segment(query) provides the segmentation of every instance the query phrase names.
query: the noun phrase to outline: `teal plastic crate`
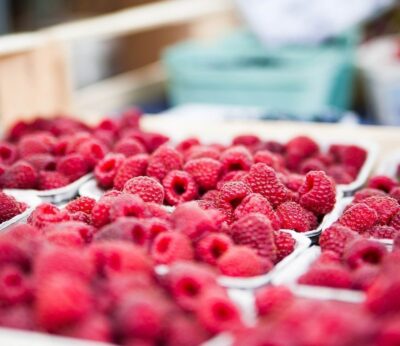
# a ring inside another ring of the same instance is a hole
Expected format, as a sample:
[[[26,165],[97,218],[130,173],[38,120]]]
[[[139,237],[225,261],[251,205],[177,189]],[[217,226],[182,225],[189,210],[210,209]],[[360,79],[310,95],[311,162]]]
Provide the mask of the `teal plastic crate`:
[[[175,105],[187,103],[204,103],[254,106],[262,108],[269,112],[278,112],[295,114],[304,119],[310,119],[315,114],[330,108],[341,110],[347,109],[349,104],[353,77],[353,62],[355,47],[358,41],[356,31],[317,46],[297,46],[277,47],[268,49],[261,45],[253,35],[248,32],[239,32],[211,45],[207,45],[194,42],[188,42],[174,46],[166,51],[163,58],[169,77],[169,92],[171,103]]]

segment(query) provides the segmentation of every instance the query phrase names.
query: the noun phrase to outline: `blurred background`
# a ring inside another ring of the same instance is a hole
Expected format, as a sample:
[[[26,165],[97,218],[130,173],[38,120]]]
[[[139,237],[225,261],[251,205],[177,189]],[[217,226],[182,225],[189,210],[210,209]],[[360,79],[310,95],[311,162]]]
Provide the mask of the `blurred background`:
[[[111,115],[137,104],[149,113],[164,112],[181,116],[239,118],[284,119],[300,121],[357,122],[371,124],[400,125],[400,2],[391,0],[113,0],[0,0],[0,111],[3,127],[21,117],[27,118],[40,114],[70,113],[90,120],[102,115]]]

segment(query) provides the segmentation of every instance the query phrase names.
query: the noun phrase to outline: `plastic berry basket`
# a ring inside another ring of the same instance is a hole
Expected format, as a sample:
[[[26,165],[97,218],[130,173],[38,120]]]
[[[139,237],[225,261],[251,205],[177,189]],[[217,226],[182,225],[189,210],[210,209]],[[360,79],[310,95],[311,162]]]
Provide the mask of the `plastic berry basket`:
[[[377,174],[385,175],[395,179],[397,179],[397,171],[398,167],[400,164],[400,151],[397,151],[393,152],[384,159],[377,169]]]

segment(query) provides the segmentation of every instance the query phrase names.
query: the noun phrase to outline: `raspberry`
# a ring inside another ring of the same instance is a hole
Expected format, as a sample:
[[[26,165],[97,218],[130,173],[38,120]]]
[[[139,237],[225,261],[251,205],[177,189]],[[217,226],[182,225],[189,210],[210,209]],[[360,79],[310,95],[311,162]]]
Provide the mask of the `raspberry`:
[[[157,149],[170,140],[169,139],[169,138],[159,133],[155,133],[138,131],[134,131],[127,135],[129,137],[136,139],[142,143],[146,148],[146,152],[152,153]]]
[[[364,265],[360,267],[353,271],[352,276],[352,282],[353,280],[352,286],[354,289],[367,291],[372,285],[377,278],[380,270],[378,266],[372,265]]]
[[[105,197],[98,201],[94,206],[91,213],[91,224],[96,227],[99,228],[109,223],[110,221],[110,209],[111,205],[110,198]]]
[[[252,148],[256,147],[261,144],[261,140],[258,136],[250,134],[247,134],[243,135],[239,135],[234,137],[232,141],[232,144],[236,146],[243,145],[243,146]]]
[[[355,193],[354,196],[353,203],[357,203],[369,197],[378,196],[384,196],[386,195],[384,191],[372,188],[363,188]]]
[[[264,215],[270,220],[272,225],[275,230],[280,229],[281,225],[277,215],[268,200],[259,194],[251,193],[244,198],[234,212],[234,216],[236,220],[248,214],[253,213],[259,213]]]
[[[254,158],[254,162],[257,163],[264,163],[276,170],[280,171],[283,168],[284,164],[282,157],[279,155],[271,152],[267,150],[260,150],[255,153]]]
[[[86,214],[90,215],[96,203],[97,202],[93,199],[88,197],[79,197],[69,202],[65,207],[66,210],[71,213],[82,212]]]
[[[274,241],[274,235],[272,226],[268,218],[261,214],[254,213],[246,215],[232,224],[228,232],[236,244],[248,246],[257,251],[260,256],[269,258],[273,263],[276,259],[276,247]]]
[[[0,184],[3,188],[14,189],[34,189],[37,184],[37,173],[35,169],[28,163],[24,161],[18,161],[8,168],[5,171],[0,177]]]
[[[28,224],[20,223],[22,224],[16,224],[12,226],[8,229],[8,232],[2,235],[2,236],[16,240],[17,243],[21,243],[21,244],[26,240],[35,239],[33,238],[40,237],[42,233],[39,229]]]
[[[216,186],[217,189],[221,189],[225,183],[230,182],[235,182],[244,181],[245,177],[247,176],[247,172],[245,171],[231,171],[223,175],[223,176],[218,182]]]
[[[115,154],[111,153],[106,155],[96,166],[94,170],[94,176],[99,186],[106,189],[113,187],[114,180],[120,167],[123,165],[125,159],[122,154]]]
[[[219,161],[209,158],[201,158],[188,161],[184,166],[184,170],[192,176],[199,188],[205,191],[210,190],[216,188],[219,179],[221,175],[222,169],[222,165]]]
[[[399,212],[395,214],[392,218],[389,224],[389,226],[390,226],[396,229],[396,230],[400,230],[400,212]]]
[[[251,154],[248,149],[243,146],[235,146],[227,149],[222,153],[220,157],[220,161],[222,165],[225,172],[241,170],[248,171],[253,163],[253,159]]]
[[[146,202],[153,202],[157,203],[162,204],[164,199],[164,190],[162,185],[156,180],[152,178],[145,176],[138,176],[140,177],[135,177],[127,181],[124,186],[123,192],[132,194],[137,195],[141,198]]]
[[[67,177],[62,174],[58,172],[46,171],[42,171],[39,173],[38,182],[38,189],[41,190],[47,190],[59,188],[68,185],[69,181]]]
[[[278,217],[280,221],[281,227],[285,229],[294,230],[298,232],[305,232],[311,230],[311,226],[316,222],[311,222],[311,218],[315,218],[314,214],[304,208],[296,202],[286,202],[280,205],[279,205],[276,211]]]
[[[261,163],[257,163],[252,166],[248,175],[245,179],[245,182],[249,185],[253,192],[258,193],[267,198],[274,208],[275,207],[284,202],[290,200],[290,195],[287,189],[278,178],[275,171],[270,167],[265,164]]]
[[[334,224],[322,232],[322,233],[319,239],[319,244],[323,251],[332,251],[336,253],[341,256],[342,256],[344,250],[348,243],[355,239],[359,237],[357,233],[353,231],[349,228],[338,224]]]
[[[343,215],[339,218],[338,223],[351,229],[359,233],[363,233],[364,232],[375,225],[378,220],[377,212],[364,203],[357,203],[345,211]]]
[[[239,311],[230,299],[219,291],[210,290],[210,291],[200,298],[199,306],[196,312],[199,321],[210,333],[217,333],[226,330],[233,330],[241,327],[242,323]]]
[[[400,280],[396,277],[389,278],[387,277],[380,277],[374,282],[372,286],[368,289],[365,304],[368,310],[377,315],[381,315],[393,313],[397,313],[400,309],[400,294],[399,296],[400,288]]]
[[[145,153],[147,151],[146,150],[142,143],[141,143],[137,140],[133,138],[121,138],[115,145],[113,149],[114,152],[117,153],[122,154],[126,157],[130,157],[141,153]]]
[[[400,186],[399,186],[392,188],[390,191],[390,197],[391,197],[397,201],[399,204],[400,202]]]
[[[366,150],[362,148],[355,145],[332,145],[328,151],[333,155],[337,162],[350,166],[354,167],[357,171],[360,170],[366,160],[367,154]]]
[[[199,299],[208,288],[217,286],[216,275],[208,266],[191,262],[175,262],[170,266],[170,270],[167,277],[167,282],[172,295],[179,306],[188,311],[194,311],[199,305]]]
[[[195,199],[197,196],[198,191],[197,186],[192,176],[188,173],[184,171],[172,170],[167,174],[163,180],[163,186],[165,190],[165,198],[167,202],[171,205],[175,205]]]
[[[294,251],[296,243],[295,239],[288,233],[279,231],[274,233],[275,243],[277,250],[276,262],[279,262]]]
[[[185,260],[193,260],[193,250],[192,245],[190,239],[186,235],[176,232],[163,232],[156,237],[152,246],[151,254],[156,263],[163,264],[168,264],[172,263],[176,261]]]
[[[387,176],[380,175],[372,177],[368,180],[367,186],[368,188],[372,188],[380,190],[386,193],[389,193],[393,188],[397,186],[397,182],[393,179]]]
[[[298,136],[293,138],[287,142],[285,148],[287,153],[294,152],[301,153],[301,154],[303,158],[311,156],[318,153],[319,151],[319,147],[317,143],[313,140],[310,138],[306,136]]]
[[[216,233],[214,234],[210,234],[201,239],[196,245],[196,249],[195,247],[197,257],[204,262],[211,265],[216,265],[218,260],[225,252],[229,250],[233,243],[230,237],[224,234],[220,233]]]
[[[34,134],[28,135],[24,137],[19,141],[18,146],[18,150],[20,157],[24,158],[36,154],[51,153],[54,145],[55,145],[55,138],[48,134],[42,133]]]
[[[194,146],[186,153],[185,154],[185,158],[187,162],[193,160],[203,158],[210,158],[215,160],[219,160],[220,154],[220,152],[215,148],[210,147],[206,146]]]
[[[300,164],[300,173],[305,174],[311,171],[326,171],[326,167],[325,166],[319,159],[315,158],[309,158],[305,160]]]
[[[349,266],[351,268],[357,268],[361,266],[366,264],[379,265],[387,252],[386,248],[383,244],[373,241],[365,239],[357,239],[350,243],[345,249],[343,254],[343,258]]]
[[[190,137],[190,138],[185,139],[180,142],[176,145],[176,149],[181,152],[184,153],[196,146],[200,145],[200,140],[194,137]]]
[[[152,240],[161,233],[167,232],[171,231],[172,226],[171,226],[170,222],[165,219],[157,217],[152,217],[145,220],[145,224],[148,230],[150,238]]]
[[[147,168],[147,174],[150,176],[162,181],[167,174],[168,173],[173,170],[179,170],[182,165],[182,157],[180,153],[176,150],[167,146],[161,146],[150,156],[149,160],[149,164]]]
[[[218,202],[218,206],[221,208],[231,210],[233,211],[236,207],[238,207],[244,198],[252,192],[249,186],[243,182],[239,181],[233,181],[231,182],[226,182],[221,188],[219,192]]]
[[[95,228],[83,222],[75,221],[66,221],[61,223],[51,224],[44,228],[43,231],[44,234],[51,233],[59,234],[62,232],[67,232],[78,235],[84,242],[89,243],[91,242],[95,232]]]
[[[0,213],[0,223],[2,223],[11,219],[15,216],[23,212],[26,208],[21,208],[21,207],[17,200],[13,197],[4,193],[4,192],[0,191],[0,206],[1,204]]]
[[[255,292],[255,302],[258,314],[262,316],[275,314],[279,313],[285,309],[294,301],[294,297],[292,292],[288,288],[284,286],[267,286]]]
[[[0,310],[0,323],[2,327],[16,329],[29,330],[33,330],[37,328],[35,322],[35,318],[34,314],[33,309],[25,304],[26,305],[19,305],[11,306],[6,309]]]
[[[41,229],[50,224],[55,223],[59,223],[68,220],[68,215],[55,206],[51,204],[47,203],[43,203],[36,208],[28,218],[28,222],[33,226]]]
[[[370,237],[378,239],[394,239],[399,233],[400,235],[400,231],[395,229],[394,227],[382,225],[377,225],[368,230],[366,233]]]
[[[47,242],[61,247],[74,248],[83,248],[85,244],[85,243],[81,236],[78,234],[74,232],[67,229],[57,232],[53,232],[47,233],[45,234],[45,238]]]
[[[91,308],[91,295],[88,287],[86,283],[66,274],[54,274],[41,284],[38,288],[36,294],[37,302],[36,306],[38,323],[40,327],[48,331],[55,331],[73,324],[82,319],[88,314]]]
[[[1,267],[0,272],[0,301],[2,305],[11,305],[22,304],[28,302],[32,299],[32,289],[31,284],[29,280],[21,270],[21,269],[14,265],[9,264]]]
[[[168,322],[167,335],[168,345],[183,346],[200,345],[207,341],[210,337],[209,333],[204,330],[196,319],[184,314],[174,314],[174,318]]]
[[[16,147],[13,144],[5,142],[0,142],[0,163],[7,165],[9,165],[15,162],[17,158],[18,155]]]
[[[338,265],[330,264],[321,265],[316,266],[312,267],[308,272],[304,274],[298,279],[298,283],[307,285],[320,286],[325,286],[335,288],[341,288],[345,289],[351,287],[351,274],[344,268]]]
[[[114,179],[114,187],[118,190],[122,190],[126,182],[130,179],[134,177],[141,176],[145,175],[148,163],[148,154],[139,154],[126,159],[123,163],[118,170],[116,175]]]
[[[253,249],[249,248],[245,246],[232,246],[218,259],[217,265],[220,271],[224,275],[238,277],[248,277],[260,275],[263,273],[263,264],[262,260]]]
[[[163,206],[157,203],[155,203],[149,202],[151,203],[147,203],[147,207],[149,215],[149,217],[154,218],[158,218],[162,219],[166,221],[170,221],[171,217],[171,215],[167,209]]]
[[[72,153],[74,154],[69,154],[65,156],[58,161],[57,168],[58,172],[64,175],[68,178],[70,182],[77,180],[88,172],[90,167],[89,167],[87,162],[84,156],[76,153]]]
[[[293,174],[289,174],[285,176],[285,181],[283,181],[286,187],[292,191],[297,192],[305,182],[305,178],[303,175]]]
[[[53,155],[47,154],[37,154],[30,156],[25,159],[29,164],[31,164],[34,169],[38,171],[54,171],[56,168],[56,159]]]
[[[115,197],[112,201],[109,212],[110,220],[113,221],[120,217],[129,216],[140,217],[144,217],[146,213],[146,206],[142,199],[136,195],[132,195],[123,193],[119,196]],[[92,215],[93,217],[93,210]]]
[[[326,214],[330,212],[333,208],[335,204],[336,200],[336,194],[335,185],[331,179],[322,171],[312,171],[307,173],[305,182],[299,190],[300,196],[300,205],[309,210],[317,214]]]
[[[378,218],[378,223],[383,225],[388,223],[395,214],[400,211],[400,206],[395,199],[387,196],[374,196],[363,199],[362,203],[364,203],[377,212]]]
[[[336,184],[349,184],[354,181],[354,176],[356,175],[351,173],[348,166],[345,166],[338,164],[329,167],[326,171],[328,175],[329,176],[334,180]]]
[[[140,119],[142,115],[142,111],[139,108],[133,107],[126,110],[121,114],[120,125],[121,128],[139,128]]]
[[[25,249],[24,249],[19,245],[11,238],[4,238],[0,240],[0,265],[3,266],[7,264],[13,264],[18,266],[26,272],[30,269],[30,260],[27,253]]]
[[[95,139],[89,139],[80,144],[77,150],[77,152],[83,156],[90,169],[91,169],[96,166],[97,163],[105,157],[107,151],[105,147],[104,147],[102,143]]]
[[[385,323],[381,328],[378,335],[376,343],[377,346],[395,346],[399,344],[400,344],[400,319],[398,316],[392,318],[385,322]]]

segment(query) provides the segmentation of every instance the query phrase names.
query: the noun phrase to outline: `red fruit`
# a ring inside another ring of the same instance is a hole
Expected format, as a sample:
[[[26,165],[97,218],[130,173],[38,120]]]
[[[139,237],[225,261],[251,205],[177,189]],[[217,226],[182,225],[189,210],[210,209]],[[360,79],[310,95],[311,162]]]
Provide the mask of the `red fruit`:
[[[224,183],[219,192],[218,203],[218,207],[223,209],[227,209],[229,213],[231,211],[233,212],[235,208],[239,206],[244,198],[248,195],[251,194],[251,190],[249,186],[243,182],[239,181],[233,181]]]
[[[200,140],[195,137],[192,137],[185,139],[180,142],[176,145],[176,149],[181,152],[184,153],[190,149],[196,146],[200,145]]]
[[[237,146],[242,145],[248,147],[253,148],[261,144],[261,140],[258,136],[250,134],[246,134],[244,135],[239,135],[234,137],[232,141],[232,144]]]
[[[400,230],[400,212],[399,212],[395,214],[392,218],[389,224],[389,226],[390,226],[396,229],[396,230]]]
[[[108,197],[104,197],[98,201],[94,206],[91,213],[91,224],[96,227],[99,228],[109,223],[110,221],[110,215],[111,199]]]
[[[130,130],[125,136],[130,137],[136,139],[142,143],[146,148],[146,152],[152,153],[157,149],[164,144],[169,141],[169,138],[159,133],[144,132],[136,130],[132,131]]]
[[[392,318],[387,321],[382,325],[377,338],[376,345],[379,346],[395,346],[400,344],[400,319],[398,316]]]
[[[387,252],[386,247],[382,244],[375,241],[364,239],[357,239],[352,242],[348,244],[344,251],[343,256],[344,261],[348,264],[350,268],[357,268],[365,264],[378,265],[382,262],[383,257],[385,256]]]
[[[150,217],[152,218],[145,219],[145,224],[148,230],[151,241],[152,240],[161,233],[172,231],[171,230],[172,227],[170,222],[166,219],[158,217]]]
[[[193,260],[193,250],[192,245],[190,239],[186,235],[176,232],[163,232],[156,237],[152,246],[151,253],[152,257],[156,263],[163,264],[170,264],[177,261],[186,260]]]
[[[369,180],[367,184],[367,187],[377,189],[382,191],[386,193],[389,193],[392,189],[398,185],[396,181],[388,176],[379,175],[371,178]]]
[[[96,164],[104,158],[107,152],[107,151],[105,147],[102,143],[95,139],[89,139],[80,144],[77,150],[77,152],[83,156],[90,169],[96,166]]]
[[[122,154],[126,157],[130,157],[141,153],[146,153],[146,150],[143,144],[137,140],[133,138],[121,138],[115,145],[113,149],[113,152],[117,153]]]
[[[17,158],[18,155],[16,147],[13,144],[5,142],[0,142],[0,163],[7,165],[9,165],[15,162]]]
[[[394,227],[382,225],[378,225],[373,227],[366,232],[366,234],[370,237],[378,239],[394,239],[399,233],[400,235],[400,230],[395,229]]]
[[[68,185],[69,181],[69,179],[61,173],[57,172],[47,171],[42,171],[39,173],[38,182],[38,189],[41,190],[49,190],[59,188]]]
[[[326,168],[324,164],[319,159],[315,158],[309,158],[305,160],[300,164],[300,173],[305,174],[311,171],[326,171]]]
[[[121,154],[116,154],[110,153],[105,156],[96,166],[94,170],[94,175],[97,182],[100,187],[107,189],[113,187],[114,181],[118,171],[125,161],[125,157]]]
[[[216,233],[214,234],[210,234],[201,239],[196,245],[196,249],[195,247],[197,257],[204,262],[211,265],[216,265],[219,258],[228,250],[234,245],[230,237],[224,234],[220,233]]]
[[[14,189],[34,189],[37,184],[37,173],[35,169],[28,163],[24,161],[18,161],[11,166],[6,169],[4,173],[0,177],[0,184],[3,188]]]
[[[219,150],[215,148],[208,146],[194,146],[186,153],[185,154],[185,158],[187,162],[191,160],[193,160],[203,158],[210,158],[215,160],[219,160],[220,154]]]
[[[28,277],[16,265],[8,264],[0,268],[0,301],[2,305],[15,305],[20,304],[27,303],[32,300],[33,292],[31,283]]]
[[[378,220],[377,212],[364,203],[357,203],[345,211],[343,215],[339,218],[338,223],[351,229],[359,233],[363,233],[364,232],[375,225]]]
[[[344,250],[348,243],[359,237],[357,233],[353,231],[349,228],[336,223],[323,231],[319,239],[319,244],[323,251],[332,251],[336,253],[341,256],[342,256]]]
[[[83,222],[75,221],[67,221],[60,223],[50,224],[43,229],[43,234],[52,234],[50,233],[59,234],[62,232],[69,232],[78,235],[84,242],[89,243],[91,242],[94,234],[96,230],[91,226]]]
[[[274,231],[268,218],[261,214],[255,213],[246,215],[232,224],[229,229],[228,233],[236,244],[248,246],[256,251],[260,256],[268,258],[273,262],[276,260],[276,247],[274,241]]]
[[[231,246],[219,259],[217,263],[218,268],[223,275],[237,277],[248,277],[255,276],[263,274],[264,270],[264,264],[262,258],[252,249],[246,246]]]
[[[164,199],[164,190],[162,185],[156,180],[152,178],[145,176],[140,176],[132,178],[125,183],[123,190],[123,192],[128,193],[139,196],[143,201],[148,202],[153,202],[157,203],[162,204]]]
[[[300,189],[299,188],[300,198],[299,203],[305,208],[317,214],[326,214],[330,212],[333,208],[335,204],[336,200],[336,191],[334,182],[322,171],[312,171],[306,174],[306,180]]]
[[[27,330],[32,330],[37,329],[37,325],[36,327],[34,312],[32,308],[24,304],[25,305],[19,305],[11,306],[6,309],[0,310],[0,323],[3,328],[7,328]]]
[[[166,337],[168,341],[168,345],[181,346],[191,346],[200,345],[207,341],[210,337],[209,333],[204,330],[197,320],[189,315],[181,314],[175,314],[173,319],[168,322],[167,336]]]
[[[370,188],[363,188],[355,193],[354,196],[353,203],[357,203],[369,197],[378,196],[384,196],[387,194],[383,191],[378,189]]]
[[[36,154],[26,158],[25,160],[34,167],[35,170],[40,171],[54,171],[56,168],[56,159],[53,155],[47,154]]]
[[[30,260],[26,251],[26,250],[16,243],[14,239],[5,237],[0,240],[0,266],[3,266],[7,264],[12,264],[18,266],[25,271],[28,271],[30,268]]]
[[[140,197],[136,195],[132,195],[124,193],[113,199],[109,211],[110,221],[114,221],[120,217],[130,216],[137,217],[142,217],[146,216],[146,205]],[[92,215],[93,217],[93,210]]]
[[[380,268],[378,266],[372,265],[364,265],[360,267],[353,271],[352,276],[352,288],[359,290],[362,290],[367,291],[378,277],[380,272]]]
[[[169,172],[173,170],[179,170],[182,165],[182,155],[176,150],[170,147],[166,146],[161,146],[150,156],[149,160],[149,164],[147,168],[147,175],[148,175],[162,181]]]
[[[68,221],[68,215],[55,206],[51,204],[47,203],[43,203],[36,208],[28,218],[28,223],[40,229],[50,224],[54,223],[58,223]]]
[[[378,218],[377,222],[383,225],[387,224],[391,220],[394,215],[400,211],[400,206],[396,200],[390,197],[386,196],[374,196],[363,199],[362,203],[364,203],[377,212]]]
[[[334,180],[336,184],[349,184],[354,181],[354,179],[356,175],[357,174],[353,173],[353,168],[351,167],[338,164],[329,167],[326,171],[328,175],[329,176]]]
[[[288,190],[278,178],[275,171],[270,167],[265,164],[261,163],[257,163],[252,166],[248,175],[245,179],[245,182],[249,185],[253,192],[258,193],[267,198],[274,208],[275,207],[284,202],[290,200],[290,194]]]
[[[287,287],[283,286],[267,286],[257,291],[255,295],[255,302],[258,314],[261,316],[276,314],[281,312],[287,308],[294,300],[293,294]]]
[[[78,234],[74,232],[67,229],[68,230],[64,230],[57,232],[46,233],[45,238],[47,242],[61,247],[76,248],[83,248],[85,244],[85,243],[81,236]]]
[[[284,181],[283,181],[286,187],[292,191],[297,192],[305,182],[305,178],[303,175],[295,174],[287,174],[285,177]]]
[[[88,165],[88,163],[83,155],[77,153],[73,153],[65,156],[61,158],[58,162],[57,167],[57,171],[62,174],[68,177],[69,181],[71,182],[76,180],[84,175],[88,172],[90,168]]]
[[[33,239],[37,237],[40,237],[42,233],[39,229],[28,224],[20,223],[22,224],[16,224],[12,226],[8,229],[8,232],[1,235],[2,236],[16,240],[17,243],[21,243],[27,240]]]
[[[381,315],[394,313],[398,313],[400,310],[400,281],[398,277],[388,277],[382,276],[374,282],[372,286],[368,289],[367,294],[367,298],[365,304],[368,310],[377,315]]]
[[[170,221],[171,217],[171,215],[169,211],[162,205],[161,204],[149,202],[148,204],[147,202],[147,207],[150,219],[151,218],[159,218],[168,221]]]
[[[196,198],[198,193],[198,189],[196,184],[193,178],[188,172],[182,171],[173,170],[168,173],[163,180],[163,185],[165,192],[165,198],[169,205],[176,205],[185,202],[190,201]]]
[[[53,148],[55,144],[55,138],[49,134],[43,133],[38,133],[36,134],[32,134],[25,136],[19,141],[18,146],[18,150],[20,157],[24,158],[36,154],[47,153],[51,153]]]
[[[253,163],[253,158],[251,154],[248,149],[243,146],[235,146],[227,149],[221,154],[220,159],[221,164],[222,162],[223,169],[225,172],[241,170],[248,171]]]
[[[207,191],[215,188],[221,175],[222,169],[222,165],[219,161],[209,158],[201,158],[188,161],[184,166],[184,170],[190,174],[193,178],[200,189]]]
[[[282,157],[280,155],[267,150],[260,150],[255,153],[254,158],[254,162],[257,163],[264,163],[276,170],[280,171],[283,168],[284,164]]]
[[[304,158],[307,157],[311,156],[319,152],[319,147],[317,143],[313,140],[310,138],[306,136],[297,136],[288,141],[285,146],[286,152],[297,152],[301,153]]]
[[[243,182],[245,178],[247,175],[247,171],[231,171],[223,175],[223,176],[218,182],[216,186],[217,189],[221,189],[225,183],[230,182]]]
[[[355,145],[332,145],[329,150],[329,154],[330,152],[338,162],[348,166],[354,167],[357,171],[360,170],[366,160],[367,154],[366,150],[362,148]]]
[[[320,286],[325,286],[335,288],[344,288],[342,289],[350,288],[352,283],[351,274],[345,268],[338,265],[330,264],[323,264],[312,267],[307,273],[305,273],[298,279],[298,283],[307,285]]]
[[[0,206],[1,204],[0,213],[0,223],[2,223],[11,219],[15,216],[23,212],[26,208],[22,207],[21,206],[17,200],[13,197],[4,193],[4,192],[0,191]]]
[[[285,202],[278,206],[276,212],[281,224],[281,228],[292,230],[299,232],[303,232],[310,231],[315,223],[316,218],[313,213],[303,208],[302,206],[295,202]],[[315,219],[312,221],[310,220]]]
[[[139,108],[133,107],[124,111],[121,115],[120,124],[120,128],[124,129],[125,128],[139,128],[140,123],[140,119],[143,113],[142,112]]]
[[[400,186],[399,186],[392,188],[390,191],[390,197],[394,198],[399,204],[400,202]]]
[[[38,286],[36,294],[36,310],[38,323],[41,328],[48,331],[56,331],[76,323],[85,318],[90,312],[92,304],[92,298],[86,282],[80,280],[73,276],[61,274],[55,274],[49,277]]]
[[[82,196],[84,197],[79,197],[69,202],[65,207],[66,210],[71,213],[82,212],[86,214],[90,215],[96,203],[97,202],[93,199],[89,197],[86,197]]]
[[[295,239],[288,233],[279,231],[274,233],[275,243],[277,251],[276,262],[279,262],[294,251],[296,243]]]
[[[125,160],[118,170],[116,175],[114,179],[114,187],[118,190],[122,190],[126,182],[130,179],[134,177],[141,176],[145,175],[148,163],[148,154],[139,154]]]

